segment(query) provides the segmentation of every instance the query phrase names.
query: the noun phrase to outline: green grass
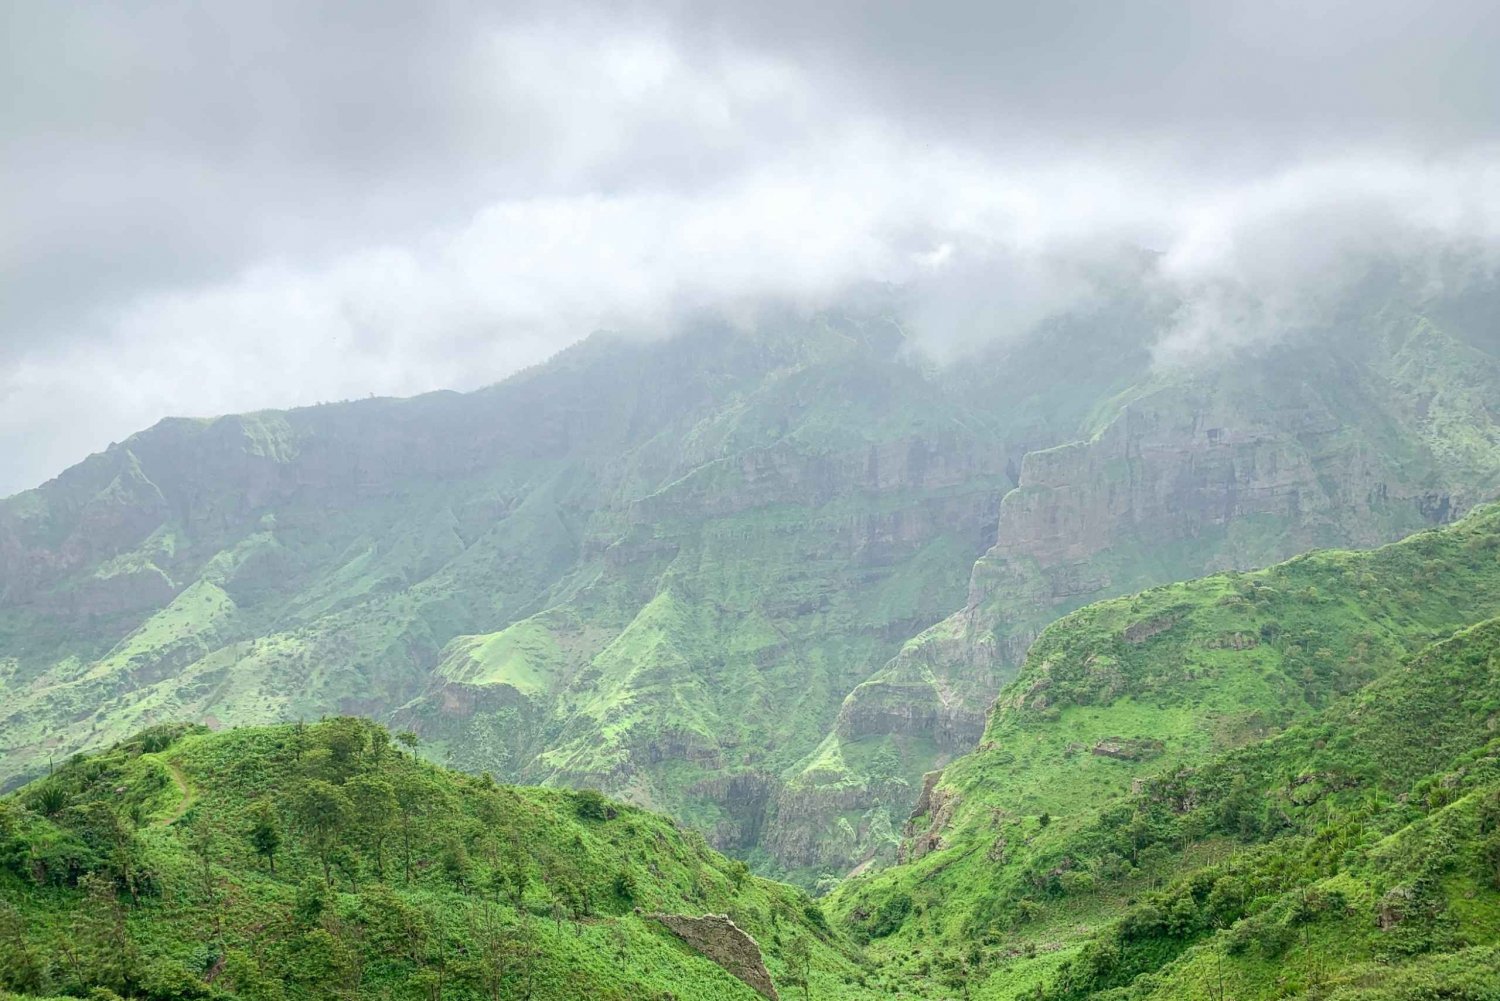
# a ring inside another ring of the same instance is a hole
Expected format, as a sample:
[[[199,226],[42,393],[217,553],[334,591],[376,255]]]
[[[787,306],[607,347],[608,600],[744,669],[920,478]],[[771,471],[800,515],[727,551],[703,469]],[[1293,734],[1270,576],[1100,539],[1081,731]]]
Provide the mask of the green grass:
[[[758,879],[663,818],[589,794],[510,787],[426,765],[394,747],[380,728],[353,718],[311,725],[240,729],[213,734],[192,728],[157,727],[94,757],[80,757],[0,804],[0,986],[46,995],[85,997],[100,989],[145,998],[427,997],[440,980],[445,997],[636,998],[731,999],[758,995],[644,915],[726,913],[759,940],[773,975],[786,984],[785,951],[799,938],[812,948],[813,989],[849,997],[883,996],[857,985],[870,974],[851,945],[824,927],[814,904],[800,891]],[[263,822],[280,837],[273,851],[260,852],[248,832]]]
[[[1034,645],[1021,675],[1000,694],[980,749],[946,769],[938,794],[958,807],[935,831],[942,845],[914,862],[846,882],[828,905],[851,932],[871,938],[872,956],[911,975],[937,962],[965,963],[978,997],[1083,997],[1107,988],[1164,998],[1210,994],[1222,966],[1232,983],[1226,997],[1266,997],[1361,984],[1371,962],[1393,963],[1420,980],[1431,953],[1495,944],[1500,906],[1482,813],[1492,797],[1500,810],[1500,751],[1493,727],[1500,714],[1500,598],[1500,508],[1489,507],[1456,524],[1368,553],[1320,552],[1255,573],[1218,575],[1089,606],[1055,623]],[[1420,888],[1437,924],[1406,923],[1400,935],[1372,932],[1374,903],[1428,863],[1437,868]],[[1338,889],[1349,902],[1345,912],[1289,926],[1285,915]],[[1104,743],[1143,750],[1136,761],[1092,753]],[[1231,905],[1208,900],[1219,880],[1240,888]],[[905,916],[892,922],[881,916],[899,903]]]

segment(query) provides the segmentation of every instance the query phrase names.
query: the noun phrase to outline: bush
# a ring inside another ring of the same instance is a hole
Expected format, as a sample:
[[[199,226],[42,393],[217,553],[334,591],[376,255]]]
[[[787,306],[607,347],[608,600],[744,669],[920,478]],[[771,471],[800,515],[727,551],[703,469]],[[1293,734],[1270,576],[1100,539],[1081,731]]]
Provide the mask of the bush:
[[[872,917],[866,929],[871,938],[885,937],[898,931],[912,910],[912,901],[909,895],[899,892],[882,903]]]
[[[575,807],[576,813],[581,819],[599,821],[613,819],[618,815],[612,803],[597,790],[585,789],[574,792]]]
[[[613,884],[614,891],[618,897],[627,903],[634,902],[638,889],[637,879],[630,869],[622,869],[615,877]]]
[[[802,912],[805,919],[814,927],[825,934],[829,932],[829,926],[822,910],[816,903],[809,901],[804,906]]]
[[[1094,891],[1096,887],[1096,880],[1091,873],[1080,870],[1069,870],[1060,874],[1059,878],[1061,887],[1064,893],[1070,895],[1086,894]]]

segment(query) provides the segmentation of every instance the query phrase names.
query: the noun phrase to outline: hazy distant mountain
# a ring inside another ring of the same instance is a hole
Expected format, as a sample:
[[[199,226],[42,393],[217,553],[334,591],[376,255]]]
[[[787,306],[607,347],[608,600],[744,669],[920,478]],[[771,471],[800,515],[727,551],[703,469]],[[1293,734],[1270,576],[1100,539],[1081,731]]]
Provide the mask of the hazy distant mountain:
[[[1319,330],[1180,367],[1153,365],[1152,350],[1173,306],[1128,295],[941,369],[907,343],[899,298],[881,294],[810,318],[768,308],[752,325],[706,325],[666,342],[596,336],[547,363],[481,392],[364,401],[204,420],[166,420],[0,506],[0,776],[14,783],[58,760],[170,718],[223,726],[359,712],[417,730],[442,761],[507,780],[596,787],[699,826],[717,846],[806,883],[873,857],[891,859],[925,772],[970,749],[983,730],[984,710],[1045,624],[1088,601],[1219,569],[1261,566],[1318,545],[1371,546],[1453,518],[1500,488],[1500,330],[1469,300],[1425,301],[1393,285]]]

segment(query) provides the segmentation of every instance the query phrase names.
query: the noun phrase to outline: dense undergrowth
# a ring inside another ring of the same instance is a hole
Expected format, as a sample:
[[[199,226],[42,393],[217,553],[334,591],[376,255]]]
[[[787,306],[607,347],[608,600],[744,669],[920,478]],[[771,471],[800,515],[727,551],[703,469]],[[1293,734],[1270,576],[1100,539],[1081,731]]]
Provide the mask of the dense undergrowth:
[[[887,966],[975,998],[1498,997],[1496,946],[1500,941],[1500,618],[1500,511],[1490,507],[1453,526],[1369,553],[1319,552],[1258,573],[1220,575],[1093,606],[1060,621],[1038,641],[1021,676],[998,699],[982,748],[948,769],[925,814],[913,819],[915,860],[844,884],[829,910]]]
[[[674,938],[649,913],[725,913],[759,940],[771,972],[784,987],[811,973],[812,990],[873,998],[882,992],[847,944],[829,930],[817,905],[798,890],[759,879],[667,820],[592,793],[504,787],[488,779],[442,770],[409,754],[379,726],[352,717],[320,722],[208,733],[200,728],[157,726],[96,756],[80,756],[0,803],[0,987],[41,996],[171,998],[633,998],[719,999],[757,996],[748,987]]]

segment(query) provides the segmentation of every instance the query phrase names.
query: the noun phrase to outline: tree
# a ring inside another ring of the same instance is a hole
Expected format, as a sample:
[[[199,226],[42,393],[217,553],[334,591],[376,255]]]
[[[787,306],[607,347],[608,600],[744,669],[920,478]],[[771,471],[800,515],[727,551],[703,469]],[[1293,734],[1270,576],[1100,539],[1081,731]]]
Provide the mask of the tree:
[[[378,767],[383,763],[391,741],[391,736],[388,730],[382,726],[376,726],[371,731],[369,735],[370,752],[371,760]]]
[[[404,871],[404,881],[409,884],[411,880],[412,856],[412,834],[417,820],[424,815],[438,795],[438,790],[431,780],[417,772],[404,770],[396,774],[393,788],[397,803],[402,840]]]
[[[256,854],[266,859],[271,873],[275,874],[275,856],[281,844],[280,825],[274,809],[269,802],[262,801],[256,808],[248,835],[251,844]]]
[[[1500,831],[1489,835],[1481,844],[1481,854],[1489,868],[1490,880],[1493,887],[1500,890]]]
[[[470,872],[470,858],[463,840],[455,834],[450,836],[444,841],[441,858],[442,870],[460,891],[467,892]]]
[[[71,936],[64,940],[63,949],[72,967],[80,988],[85,991],[95,987],[105,987],[131,996],[139,980],[140,954],[127,927],[125,909],[121,906],[112,877],[99,873],[89,873],[79,883],[87,899],[74,918]]]
[[[280,980],[263,972],[254,958],[242,950],[230,949],[224,956],[223,977],[233,988],[236,995],[249,1001],[283,1001],[285,993]]]
[[[613,884],[614,892],[627,904],[633,903],[638,892],[638,883],[632,870],[628,868],[623,868],[616,874]]]
[[[190,832],[189,845],[199,864],[200,892],[204,906],[212,916],[214,938],[223,945],[222,920],[219,907],[220,901],[217,883],[212,869],[213,853],[216,842],[216,833],[205,817],[199,817],[194,823]]]
[[[378,880],[384,880],[384,860],[383,847],[392,830],[399,812],[399,806],[393,786],[386,779],[373,775],[359,775],[344,786],[353,805],[355,823],[373,852]]]
[[[473,960],[485,993],[495,1001],[501,1001],[511,955],[511,946],[501,909],[488,901],[480,900],[469,911],[469,935],[473,950]]]
[[[500,861],[500,871],[506,891],[514,907],[519,911],[524,908],[524,899],[531,882],[531,876],[526,856],[522,849],[518,840],[513,838],[507,847],[503,850]]]
[[[578,817],[587,820],[602,821],[612,819],[616,816],[616,811],[611,803],[599,791],[591,789],[581,789],[574,792],[575,806]]]
[[[338,777],[346,777],[354,773],[357,767],[360,755],[365,749],[369,725],[362,720],[352,717],[341,717],[324,723],[319,729],[321,741],[330,753],[332,764]]]
[[[321,779],[314,779],[305,783],[294,797],[294,813],[309,841],[311,849],[321,862],[326,883],[332,885],[331,867],[334,850],[338,846],[342,829],[349,821],[353,811],[347,795],[338,786]]]
[[[810,979],[812,952],[808,939],[801,935],[795,935],[783,953],[783,959],[787,966],[789,985],[802,987],[804,1001],[810,999]]]
[[[85,841],[104,849],[114,874],[130,894],[133,902],[138,902],[140,850],[132,825],[107,803],[96,801],[88,804],[83,811]]]
[[[309,930],[319,925],[329,905],[327,886],[312,878],[305,879],[298,887],[292,911],[294,920],[298,926],[304,930]]]
[[[0,986],[26,993],[40,993],[47,976],[47,966],[40,951],[27,941],[25,920],[11,904],[0,899]]]

